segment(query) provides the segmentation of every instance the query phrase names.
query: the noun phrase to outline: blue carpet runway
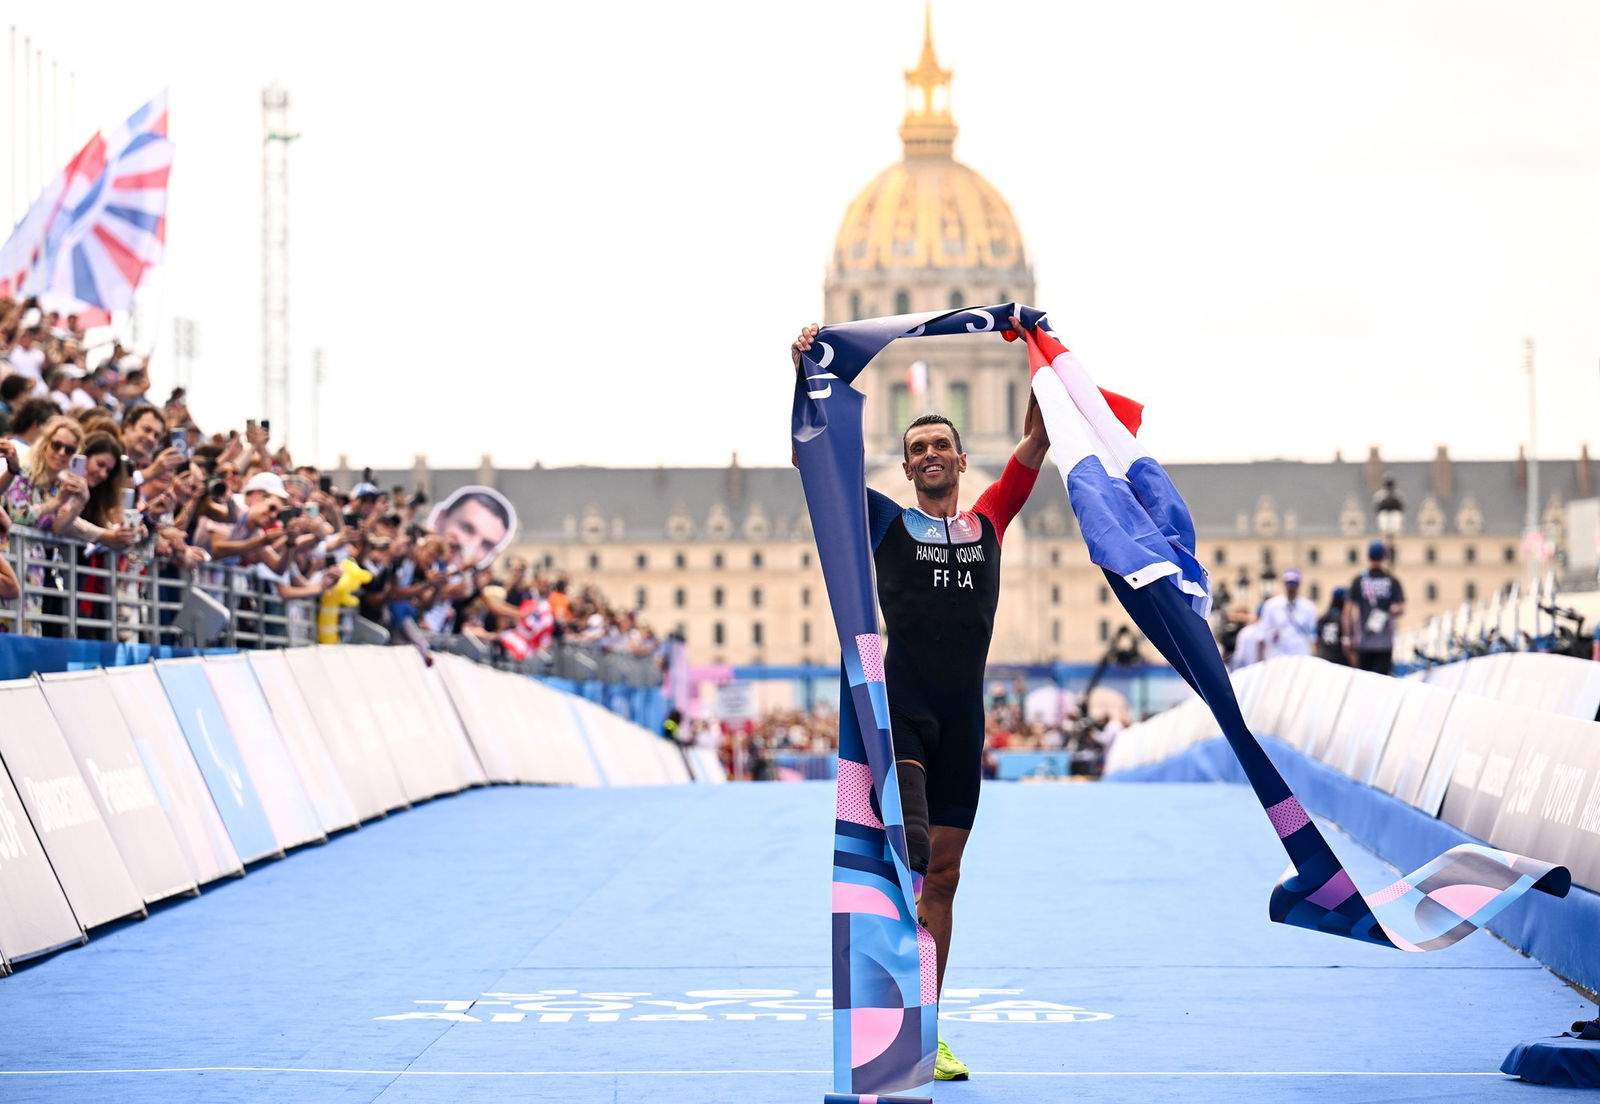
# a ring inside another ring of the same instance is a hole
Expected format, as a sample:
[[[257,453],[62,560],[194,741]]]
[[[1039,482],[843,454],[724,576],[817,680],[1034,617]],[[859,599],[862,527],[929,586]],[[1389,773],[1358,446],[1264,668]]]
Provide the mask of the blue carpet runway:
[[[268,864],[0,981],[0,1101],[449,1102],[511,1101],[818,1104],[830,1081],[827,912],[832,786],[811,784],[598,790],[498,787],[433,801]],[[943,1035],[975,1072],[973,1081],[937,1086],[937,1100],[1018,1104],[1063,1101],[1563,1101],[1580,1093],[1523,1085],[1494,1072],[1512,1043],[1558,1032],[1593,1009],[1551,973],[1484,933],[1439,954],[1411,955],[1269,924],[1265,905],[1283,853],[1252,797],[1242,787],[1193,785],[1051,786],[989,785],[969,855],[943,1012]],[[1359,883],[1380,886],[1389,872],[1353,843],[1334,837]]]

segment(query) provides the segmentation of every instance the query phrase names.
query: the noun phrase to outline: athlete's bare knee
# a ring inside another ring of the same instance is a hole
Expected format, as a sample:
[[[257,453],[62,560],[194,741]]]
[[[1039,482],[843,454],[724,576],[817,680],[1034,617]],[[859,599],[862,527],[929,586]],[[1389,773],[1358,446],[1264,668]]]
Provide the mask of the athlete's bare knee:
[[[959,859],[952,863],[941,863],[935,853],[924,883],[923,896],[924,901],[947,902],[953,900],[959,886],[960,878],[960,868]]]

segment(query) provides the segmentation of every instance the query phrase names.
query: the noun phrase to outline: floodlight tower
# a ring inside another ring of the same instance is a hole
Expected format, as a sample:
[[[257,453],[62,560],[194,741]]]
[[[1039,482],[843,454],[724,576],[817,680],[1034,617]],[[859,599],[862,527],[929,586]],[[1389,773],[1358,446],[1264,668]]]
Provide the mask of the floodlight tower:
[[[299,136],[289,130],[289,92],[275,82],[262,91],[263,140],[262,167],[262,320],[263,390],[260,417],[272,422],[272,438],[281,443],[288,438],[289,343],[288,160],[290,143]]]

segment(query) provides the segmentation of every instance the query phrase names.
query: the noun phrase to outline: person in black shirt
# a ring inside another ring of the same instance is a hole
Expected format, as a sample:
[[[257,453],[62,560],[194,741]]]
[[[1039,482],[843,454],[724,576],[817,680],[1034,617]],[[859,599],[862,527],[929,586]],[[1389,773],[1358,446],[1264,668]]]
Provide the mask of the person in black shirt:
[[[1333,590],[1328,608],[1319,618],[1316,628],[1316,653],[1318,657],[1332,663],[1347,665],[1347,660],[1344,645],[1343,611],[1346,603],[1347,591],[1343,586]]]
[[[1346,656],[1352,666],[1382,674],[1391,674],[1395,620],[1404,613],[1405,597],[1401,583],[1386,570],[1387,549],[1383,541],[1373,541],[1368,548],[1369,569],[1354,580],[1348,593],[1344,614]]]

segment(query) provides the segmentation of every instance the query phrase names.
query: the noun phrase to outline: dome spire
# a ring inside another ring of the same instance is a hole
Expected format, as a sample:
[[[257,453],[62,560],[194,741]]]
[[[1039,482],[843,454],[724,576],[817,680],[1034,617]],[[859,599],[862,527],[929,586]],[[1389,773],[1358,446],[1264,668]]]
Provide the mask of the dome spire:
[[[906,71],[907,110],[900,131],[906,157],[952,157],[954,140],[957,133],[950,106],[950,85],[952,73],[939,65],[934,49],[931,26],[931,0],[925,0],[924,42],[917,67]]]

